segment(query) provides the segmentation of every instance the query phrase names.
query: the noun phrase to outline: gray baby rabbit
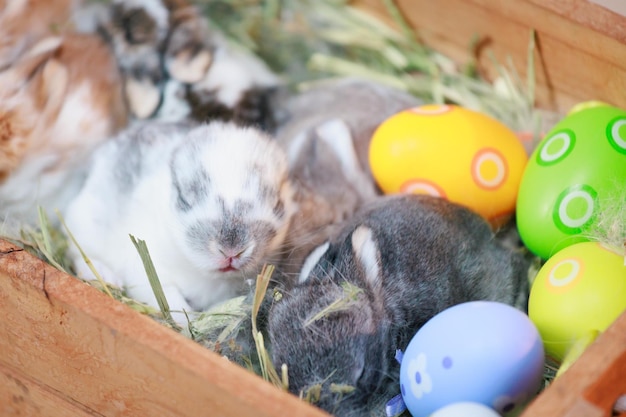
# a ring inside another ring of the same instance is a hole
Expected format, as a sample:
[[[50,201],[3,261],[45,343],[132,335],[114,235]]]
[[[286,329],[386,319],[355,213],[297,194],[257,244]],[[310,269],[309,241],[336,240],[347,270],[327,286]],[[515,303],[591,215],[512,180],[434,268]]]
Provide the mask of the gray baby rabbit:
[[[358,207],[378,196],[378,191],[369,170],[367,151],[372,133],[381,122],[398,111],[420,104],[418,99],[402,91],[369,81],[355,78],[344,78],[319,83],[303,92],[287,96],[277,96],[274,110],[278,124],[276,139],[287,152],[291,178],[297,186],[296,193],[299,209],[294,218],[286,242],[285,257],[277,269],[287,274],[297,274],[305,258],[313,248],[324,242],[344,220],[352,216]]]
[[[287,363],[290,390],[297,394],[317,384],[323,385],[318,406],[339,416],[364,416],[397,393],[397,375],[399,366],[393,356],[398,348],[404,350],[415,332],[429,319],[446,308],[470,300],[494,300],[524,308],[527,295],[527,277],[528,265],[523,255],[505,248],[495,241],[488,225],[481,217],[463,207],[439,198],[415,195],[383,197],[365,206],[342,230],[336,237],[313,251],[302,269],[298,284],[273,305],[269,312],[268,327],[273,363],[278,367]],[[354,386],[354,391],[338,402],[337,387]]]
[[[171,309],[180,312],[174,318],[181,323],[187,322],[181,311],[198,311],[246,291],[246,279],[254,278],[262,266],[278,250],[284,238],[295,208],[284,154],[274,141],[258,130],[238,127],[230,123],[215,122],[196,126],[184,124],[145,122],[129,129],[97,150],[85,185],[66,213],[67,226],[106,281],[126,288],[131,297],[156,306],[156,302],[139,257],[128,235],[145,240]],[[71,255],[75,262],[79,276],[88,277],[92,276],[77,250],[72,246]]]
[[[360,166],[369,174],[369,145],[372,135],[378,126],[389,117],[403,110],[421,105],[422,101],[406,92],[380,83],[354,77],[353,76],[316,82],[309,88],[298,94],[277,98],[274,109],[277,127],[274,133],[280,143],[285,147],[289,147],[302,133],[315,128],[332,119],[339,119],[345,123],[351,134]]]

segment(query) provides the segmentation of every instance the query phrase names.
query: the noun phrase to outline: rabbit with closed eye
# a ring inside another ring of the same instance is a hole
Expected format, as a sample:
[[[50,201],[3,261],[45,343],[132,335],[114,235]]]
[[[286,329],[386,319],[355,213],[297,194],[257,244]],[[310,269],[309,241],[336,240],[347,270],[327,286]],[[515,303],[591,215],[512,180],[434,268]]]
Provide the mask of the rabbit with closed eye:
[[[127,117],[115,61],[109,50],[98,37],[67,32],[61,35],[44,37],[24,51],[10,65],[0,72],[0,216],[3,222],[2,234],[14,236],[24,224],[34,225],[38,221],[37,206],[43,206],[46,210],[63,209],[80,187],[88,157],[94,148],[125,126]]]
[[[246,280],[255,278],[264,263],[280,248],[295,208],[284,154],[274,141],[258,130],[220,122],[198,125],[171,123],[145,122],[132,127],[97,150],[85,185],[66,213],[67,226],[106,280],[126,288],[131,297],[157,306],[141,261],[129,237],[145,240],[171,309],[179,312],[177,321],[186,322],[182,311],[198,311],[246,291]],[[80,276],[92,276],[74,247],[71,253]]]
[[[394,358],[397,349],[404,350],[412,337],[425,322],[447,307],[470,300],[493,300],[524,308],[527,295],[527,262],[523,255],[503,247],[495,240],[487,223],[478,215],[461,206],[436,197],[413,195],[383,197],[366,205],[334,238],[314,250],[304,264],[298,284],[273,305],[269,312],[268,327],[273,363],[278,367],[287,363],[290,390],[297,394],[316,384],[323,386],[318,406],[339,416],[364,416],[396,394],[399,365]],[[339,401],[339,395],[331,391],[330,384],[355,387],[354,391]]]

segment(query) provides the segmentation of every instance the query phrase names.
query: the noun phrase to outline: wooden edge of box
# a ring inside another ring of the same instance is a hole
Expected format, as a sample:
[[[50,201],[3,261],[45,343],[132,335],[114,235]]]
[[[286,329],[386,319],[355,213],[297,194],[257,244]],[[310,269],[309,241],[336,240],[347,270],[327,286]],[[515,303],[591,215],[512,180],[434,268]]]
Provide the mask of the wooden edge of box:
[[[56,269],[25,251],[5,241],[0,240],[0,337],[0,415],[57,416],[253,416],[266,417],[279,415],[321,417],[327,414],[280,390],[256,375],[109,297],[92,287]]]
[[[424,43],[461,64],[475,62],[480,73],[486,78],[492,80],[498,77],[500,73],[493,59],[506,68],[509,61],[523,80],[527,77],[528,53],[531,32],[535,33],[534,71],[536,84],[535,95],[538,106],[564,115],[577,103],[590,100],[599,100],[626,108],[626,45],[626,18],[599,5],[583,0],[503,0],[496,2],[489,0],[395,0],[396,5]],[[355,0],[354,5],[392,24],[392,20],[381,0]]]
[[[571,417],[601,417],[610,416],[613,407],[619,396],[626,394],[626,385],[624,381],[624,375],[626,371],[626,313],[622,313],[615,322],[590,345],[570,368],[552,382],[549,387],[527,407],[520,417],[543,417],[548,416]]]

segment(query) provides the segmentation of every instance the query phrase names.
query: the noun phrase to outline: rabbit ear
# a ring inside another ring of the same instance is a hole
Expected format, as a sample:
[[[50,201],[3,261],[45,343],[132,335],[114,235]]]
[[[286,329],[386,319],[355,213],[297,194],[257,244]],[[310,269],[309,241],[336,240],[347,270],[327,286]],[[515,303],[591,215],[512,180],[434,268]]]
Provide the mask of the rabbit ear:
[[[167,47],[165,53],[165,67],[172,78],[182,82],[191,84],[201,81],[206,75],[213,61],[213,47],[209,43],[210,35],[206,23],[193,8],[183,7],[173,12],[170,18],[174,21],[174,26],[169,36]]]
[[[153,115],[161,103],[161,91],[159,86],[154,83],[148,78],[139,79],[132,76],[127,76],[124,84],[126,96],[129,108],[133,115],[140,119],[148,118]]]
[[[382,276],[380,264],[380,252],[374,240],[371,229],[361,224],[352,234],[352,245],[355,258],[362,268],[365,274],[366,281],[370,288],[376,293],[382,289]]]
[[[373,182],[362,168],[357,154],[354,145],[353,137],[349,127],[343,120],[337,118],[329,120],[317,127],[316,132],[320,140],[326,143],[332,150],[339,160],[342,171],[346,179],[356,187],[362,195],[368,198],[373,198],[376,194]]]
[[[340,119],[331,119],[318,126],[316,130],[318,137],[333,149],[339,160],[343,171],[347,178],[352,178],[355,174],[361,170],[357,155],[354,148],[352,136],[349,128],[345,122]]]
[[[321,258],[328,250],[330,245],[328,241],[313,250],[306,259],[301,269],[298,279],[298,283],[304,283],[309,277],[312,270]]]
[[[44,112],[46,117],[52,120],[56,118],[64,104],[67,90],[69,86],[69,76],[67,68],[55,59],[50,59],[45,65],[42,72],[42,83],[41,88],[38,92],[40,101],[45,103]]]
[[[299,156],[303,154],[303,149],[307,142],[308,137],[305,131],[298,133],[293,139],[289,145],[287,151],[287,155],[288,161],[291,166],[295,165],[299,157]]]
[[[10,90],[12,92],[17,91],[26,83],[28,83],[37,72],[42,64],[54,54],[58,49],[62,42],[61,37],[49,37],[40,41],[33,46],[13,65],[8,69],[0,73],[2,81],[0,85],[5,96]]]

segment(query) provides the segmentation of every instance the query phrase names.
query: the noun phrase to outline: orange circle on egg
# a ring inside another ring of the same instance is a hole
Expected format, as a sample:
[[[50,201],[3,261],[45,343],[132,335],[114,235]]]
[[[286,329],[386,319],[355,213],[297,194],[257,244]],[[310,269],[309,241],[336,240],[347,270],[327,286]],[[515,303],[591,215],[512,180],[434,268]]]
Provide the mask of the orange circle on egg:
[[[579,258],[568,258],[560,261],[551,268],[546,277],[546,281],[545,282],[548,290],[554,293],[561,294],[566,293],[578,284],[583,277],[584,273],[584,261]]]
[[[405,182],[400,188],[400,193],[411,194],[424,194],[444,198],[448,198],[445,192],[440,186],[433,182],[425,179],[412,179]]]
[[[503,185],[507,178],[508,172],[508,167],[505,159],[500,152],[492,148],[485,148],[477,152],[472,161],[471,166],[471,172],[473,180],[478,187],[488,190],[494,190]]]

